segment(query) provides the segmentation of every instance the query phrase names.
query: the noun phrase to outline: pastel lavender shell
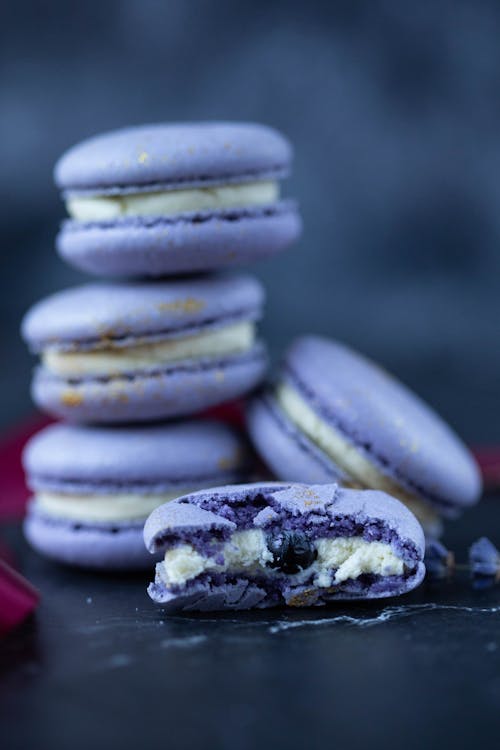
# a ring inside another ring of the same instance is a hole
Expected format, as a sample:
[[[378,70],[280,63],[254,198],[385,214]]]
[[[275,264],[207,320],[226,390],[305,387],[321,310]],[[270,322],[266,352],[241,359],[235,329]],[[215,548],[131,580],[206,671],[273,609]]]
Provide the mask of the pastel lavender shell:
[[[160,492],[191,487],[205,487],[227,481],[236,481],[249,468],[249,458],[243,438],[233,429],[222,423],[207,419],[186,421],[155,425],[108,427],[77,426],[66,424],[51,424],[31,438],[23,452],[23,463],[30,488],[37,490],[53,490],[68,493],[93,493],[104,494],[123,491],[138,493]]]
[[[234,267],[268,257],[284,250],[300,236],[301,221],[294,202],[282,201],[270,206],[181,214],[171,217],[128,217],[106,222],[90,222],[65,221],[56,239],[57,250],[63,259],[80,270],[99,275],[120,277],[143,276],[155,277],[172,274],[182,274]]]
[[[275,477],[288,481],[296,482],[329,484],[335,482],[344,483],[349,477],[331,459],[291,422],[275,401],[271,393],[263,393],[254,397],[248,404],[246,415],[246,422],[249,433],[255,448]]]
[[[216,529],[221,543],[237,528],[260,528],[267,533],[274,535],[287,531],[305,532],[311,539],[323,536],[361,536],[368,541],[381,541],[391,544],[411,570],[408,576],[375,577],[349,581],[334,589],[320,589],[311,584],[294,586],[292,579],[284,575],[256,580],[243,576],[231,580],[216,574],[194,579],[184,586],[167,588],[159,574],[149,588],[150,597],[170,612],[184,610],[241,609],[253,606],[263,607],[287,604],[294,606],[318,605],[337,599],[367,599],[398,595],[412,589],[420,583],[425,573],[423,562],[425,544],[422,530],[416,519],[404,505],[385,493],[342,489],[335,485],[306,485],[275,483],[260,483],[221,487],[194,493],[159,507],[149,516],[144,528],[144,539],[147,549],[156,554],[183,542],[191,543],[201,554],[208,554]]]
[[[80,350],[101,344],[105,346],[111,338],[114,346],[125,346],[138,341],[151,341],[191,334],[240,320],[255,320],[260,316],[264,298],[263,288],[255,278],[245,275],[214,275],[189,279],[151,282],[105,283],[91,283],[53,294],[32,307],[25,316],[22,325],[22,334],[33,351],[39,351],[48,346],[63,350]]]
[[[58,293],[34,306],[25,317],[22,327],[23,335],[34,352],[49,348],[65,351],[84,351],[93,347],[118,347],[197,334],[240,321],[253,321],[260,317],[264,294],[261,286],[253,277],[242,275],[229,276],[214,275],[190,279],[143,283],[95,283]],[[72,421],[97,423],[154,420],[188,415],[248,393],[261,382],[267,367],[266,351],[262,344],[256,343],[250,350],[239,354],[210,358],[188,359],[118,376],[81,377],[69,380],[56,376],[42,366],[36,370],[32,386],[33,399],[40,408],[53,415]]]
[[[480,473],[472,455],[456,435],[434,411],[403,385],[380,367],[340,343],[307,335],[296,340],[287,352],[279,377],[295,388],[317,413],[337,430],[384,473],[412,492],[428,502],[444,515],[452,515],[455,510],[478,502],[481,490]],[[285,477],[291,469],[283,447],[279,456],[262,433],[256,438],[259,427],[254,419],[252,432],[257,446],[262,445],[264,460],[268,460],[278,476]],[[317,481],[324,481],[325,467],[316,461]],[[311,461],[306,461],[310,480],[315,471]],[[330,461],[330,471],[334,473],[339,469]],[[293,445],[291,451],[295,457],[297,448]]]
[[[69,497],[72,493],[110,495],[110,505],[116,492],[151,493],[178,490],[182,492],[187,487],[205,487],[225,481],[238,481],[249,468],[248,458],[242,438],[226,424],[208,420],[195,420],[161,425],[127,426],[122,428],[78,426],[55,424],[43,429],[28,442],[23,457],[23,464],[28,476],[28,484],[34,490],[49,490],[66,493]],[[28,540],[41,553],[61,562],[84,567],[123,570],[141,569],[150,564],[150,557],[145,551],[142,537],[143,521],[95,523],[73,521],[50,515],[39,509],[36,501],[31,501],[24,529]]]
[[[144,548],[142,523],[125,523],[85,525],[70,521],[51,518],[39,512],[33,503],[24,522],[24,533],[31,546],[44,556],[61,563],[78,567],[102,570],[129,571],[146,569],[151,563],[151,557]]]
[[[282,178],[288,173],[292,157],[291,145],[283,136],[271,128],[251,123],[206,123],[165,124],[136,127],[99,135],[75,146],[62,156],[55,168],[56,183],[68,194],[112,194],[180,188]],[[63,258],[81,270],[106,276],[156,276],[205,271],[239,265],[280,252],[300,235],[301,223],[295,204],[290,201],[281,201],[265,206],[181,213],[168,217],[126,217],[97,222],[65,221],[57,239],[57,250]]]
[[[292,157],[292,149],[286,138],[272,128],[253,123],[200,122],[155,124],[127,128],[95,136],[69,149],[56,164],[54,177],[57,185],[65,191],[99,193],[122,192],[139,187],[150,188],[196,186],[215,183],[280,177],[287,173]]]
[[[55,377],[42,367],[36,370],[32,385],[32,398],[39,408],[54,416],[73,422],[110,423],[147,421],[187,416],[242,396],[250,392],[262,381],[267,369],[267,355],[263,344],[257,343],[251,350],[242,354],[211,360],[186,360],[155,371],[144,371],[139,374],[117,378],[86,378],[71,382]]]

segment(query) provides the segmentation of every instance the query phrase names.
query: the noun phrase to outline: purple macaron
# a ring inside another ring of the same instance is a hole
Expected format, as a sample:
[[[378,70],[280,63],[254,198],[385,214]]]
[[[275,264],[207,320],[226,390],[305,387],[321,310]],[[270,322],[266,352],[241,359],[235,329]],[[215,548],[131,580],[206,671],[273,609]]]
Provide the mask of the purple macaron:
[[[187,415],[243,395],[255,387],[265,374],[267,361],[264,345],[255,339],[255,323],[261,314],[264,296],[262,287],[254,278],[243,275],[213,275],[182,280],[142,283],[94,283],[57,293],[34,306],[25,317],[22,328],[24,338],[34,352],[40,353],[42,363],[35,373],[32,390],[36,404],[49,413],[71,421],[103,423],[151,420]]]
[[[436,413],[393,377],[374,363],[340,343],[318,337],[306,336],[296,340],[288,350],[274,385],[252,402],[248,411],[248,426],[254,445],[275,476],[284,480],[323,483],[337,481],[343,484],[384,490],[404,501],[417,516],[429,533],[438,531],[440,517],[453,517],[479,500],[481,481],[478,468],[468,449]]]
[[[90,568],[129,570],[144,568],[152,561],[143,544],[143,527],[145,519],[155,507],[189,491],[218,484],[222,481],[239,481],[248,477],[249,459],[245,444],[240,436],[225,424],[207,420],[194,420],[161,425],[126,427],[93,427],[58,424],[47,427],[32,438],[26,446],[23,459],[28,485],[35,495],[29,505],[24,527],[26,537],[33,547],[46,556],[63,563]]]
[[[220,487],[191,494],[156,509],[147,520],[144,529],[144,541],[150,552],[164,558],[157,563],[155,581],[148,589],[151,598],[168,612],[258,608],[287,605],[295,607],[316,606],[341,599],[370,599],[400,595],[414,589],[424,578],[424,537],[421,527],[411,512],[395,498],[378,491],[342,489],[336,484],[315,486],[277,483],[260,483]]]
[[[62,156],[55,168],[56,185],[62,190],[71,219],[64,222],[57,240],[58,251],[65,260],[80,269],[104,276],[156,276],[212,270],[241,264],[280,252],[299,236],[302,224],[293,201],[279,199],[279,182],[290,170],[292,150],[286,138],[272,128],[250,123],[203,122],[199,123],[149,125],[124,129],[96,136],[73,147]]]

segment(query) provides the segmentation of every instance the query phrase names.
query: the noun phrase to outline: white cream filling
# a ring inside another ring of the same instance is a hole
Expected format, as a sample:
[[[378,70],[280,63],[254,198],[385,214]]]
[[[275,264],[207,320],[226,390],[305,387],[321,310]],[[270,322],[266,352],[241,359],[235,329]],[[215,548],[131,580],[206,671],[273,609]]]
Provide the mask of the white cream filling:
[[[404,562],[394,551],[390,545],[380,542],[367,542],[360,537],[320,538],[314,542],[318,554],[316,560],[305,570],[289,576],[291,580],[297,583],[313,576],[314,584],[319,587],[329,587],[368,573],[381,576],[400,575],[404,574]],[[241,573],[265,575],[275,575],[279,572],[266,565],[274,559],[267,546],[265,534],[261,530],[251,529],[246,531],[235,532],[223,548],[224,564],[219,564],[214,557],[205,557],[199,553],[190,544],[183,544],[168,550],[165,554],[163,563],[160,569],[162,577],[167,585],[183,585],[206,571],[233,574]]]
[[[108,495],[88,494],[72,494],[59,492],[39,491],[35,497],[39,509],[49,515],[70,520],[85,522],[115,522],[131,520],[145,520],[156,507],[188,493],[191,489],[181,488],[173,492],[165,492],[152,494],[112,493]]]
[[[275,202],[279,199],[279,184],[275,181],[257,181],[239,184],[216,185],[199,188],[165,190],[156,192],[143,192],[108,196],[104,195],[69,197],[66,202],[66,207],[71,218],[80,221],[104,221],[127,216],[167,216],[185,212],[262,205]]]
[[[349,579],[355,579],[364,574],[371,574],[383,576],[396,575],[402,575],[404,571],[404,564],[402,559],[397,556],[390,545],[380,542],[368,542],[359,537],[344,537],[333,539],[320,539],[315,543],[318,553],[317,562],[318,574],[317,585],[327,587],[331,582],[331,568],[337,569],[332,583],[339,584]]]
[[[275,395],[279,405],[289,419],[314,443],[321,449],[346,473],[352,478],[353,482],[368,488],[381,490],[398,498],[411,510],[425,529],[433,531],[440,526],[439,515],[427,504],[406,490],[390,478],[379,471],[377,467],[336,429],[322,420],[297,391],[287,383],[281,383],[276,387]]]
[[[102,375],[107,376],[151,369],[164,363],[193,358],[214,357],[240,353],[249,350],[255,341],[255,323],[243,321],[219,329],[185,337],[151,343],[147,343],[119,348],[98,348],[86,351],[66,352],[48,348],[42,354],[42,362],[50,372],[65,378]]]
[[[268,550],[263,532],[259,530],[249,530],[234,533],[230,540],[225,543],[223,550],[225,565],[218,564],[214,558],[201,556],[190,544],[183,544],[168,550],[165,554],[162,571],[165,582],[169,585],[182,585],[193,578],[208,570],[221,572],[229,570],[234,571],[253,570],[260,567],[266,571],[266,562],[273,560],[272,553]]]

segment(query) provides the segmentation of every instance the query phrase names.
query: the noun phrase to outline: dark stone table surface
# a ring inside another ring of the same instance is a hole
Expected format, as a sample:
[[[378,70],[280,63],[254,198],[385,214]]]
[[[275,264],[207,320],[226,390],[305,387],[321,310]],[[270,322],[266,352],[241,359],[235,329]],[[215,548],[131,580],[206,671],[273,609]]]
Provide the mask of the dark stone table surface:
[[[1,750],[78,748],[186,748],[224,750],[316,748],[323,750],[346,748],[489,748],[498,747],[500,732],[500,587],[474,591],[465,570],[458,572],[453,581],[425,584],[407,597],[374,603],[333,606],[327,609],[278,610],[241,614],[165,617],[144,593],[148,576],[104,576],[72,571],[53,565],[28,550],[17,527],[10,527],[1,534],[17,552],[25,574],[40,588],[43,598],[36,616],[0,642],[0,744]],[[460,561],[465,561],[468,544],[483,533],[500,543],[500,498],[491,496],[461,520],[449,526],[445,539]]]

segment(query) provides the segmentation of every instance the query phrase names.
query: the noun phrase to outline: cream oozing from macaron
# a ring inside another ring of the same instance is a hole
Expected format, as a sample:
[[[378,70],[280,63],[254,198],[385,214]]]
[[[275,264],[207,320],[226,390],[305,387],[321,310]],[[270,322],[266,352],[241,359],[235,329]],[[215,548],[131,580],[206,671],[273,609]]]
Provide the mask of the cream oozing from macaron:
[[[407,490],[394,480],[380,471],[377,466],[337,429],[320,417],[297,390],[287,382],[281,382],[276,386],[275,397],[278,404],[289,420],[329,457],[340,469],[351,477],[353,486],[357,486],[381,490],[401,500],[414,514],[428,533],[441,533],[441,523],[439,515],[426,503],[417,496]]]
[[[160,341],[132,344],[125,346],[113,346],[109,340],[91,349],[79,351],[62,351],[55,347],[46,346],[41,356],[45,368],[56,375],[66,378],[75,378],[87,376],[110,376],[156,368],[164,364],[178,361],[202,358],[213,358],[241,353],[250,349],[254,345],[256,335],[255,324],[250,321],[240,321],[200,333]]]
[[[263,180],[237,184],[215,185],[178,189],[124,193],[108,195],[68,195],[65,205],[71,218],[80,221],[103,221],[130,216],[169,216],[185,212],[227,209],[241,207],[251,207],[269,204],[279,200],[280,191],[279,182],[272,180]]]
[[[296,583],[312,577],[315,585],[326,588],[337,585],[349,579],[355,579],[364,574],[369,574],[381,576],[404,575],[404,562],[389,544],[377,541],[371,542],[359,537],[338,537],[336,538],[319,538],[314,541],[316,557],[313,563],[305,569],[290,575]],[[182,585],[207,571],[230,574],[244,573],[268,577],[276,575],[276,570],[268,565],[274,560],[266,542],[266,536],[262,530],[251,529],[233,533],[229,540],[225,543],[222,552],[224,563],[214,557],[207,557],[201,554],[191,544],[181,544],[166,551],[163,562],[159,567],[160,574],[167,586]]]

